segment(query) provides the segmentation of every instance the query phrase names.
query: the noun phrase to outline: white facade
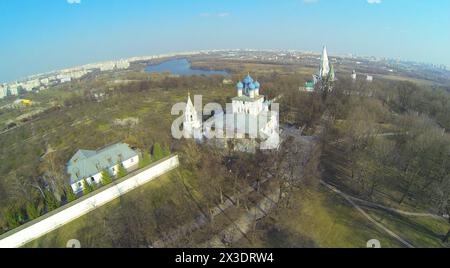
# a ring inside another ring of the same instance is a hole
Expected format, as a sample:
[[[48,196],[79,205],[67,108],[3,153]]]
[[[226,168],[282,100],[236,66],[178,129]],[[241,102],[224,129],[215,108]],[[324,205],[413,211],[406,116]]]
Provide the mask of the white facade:
[[[60,83],[64,83],[71,82],[72,78],[71,80],[71,77],[67,76],[61,76],[60,81]]]
[[[116,69],[128,69],[130,66],[130,64],[128,60],[122,60],[118,61],[115,61],[107,62],[91,66],[95,68],[96,67],[100,69],[100,71],[110,71]]]
[[[122,162],[122,166],[126,169],[128,169],[138,164],[139,162],[139,157],[137,154],[136,156]],[[117,168],[114,174],[115,175],[117,174],[117,170],[118,170]]]
[[[49,78],[43,78],[45,79],[41,79],[40,82],[42,85],[47,86],[50,82]]]
[[[40,85],[40,81],[36,79],[37,80],[31,80],[21,84],[21,86],[24,90],[28,91],[32,91],[34,88],[38,88]]]
[[[78,193],[83,191],[84,190],[83,185],[83,181],[90,185],[99,185],[101,182],[101,173],[99,173],[89,178],[87,178],[71,185],[71,187],[74,193]]]
[[[278,117],[277,119],[277,114],[272,114],[272,115],[269,121],[261,130],[261,131],[263,135],[266,139],[261,145],[261,149],[265,150],[269,150],[278,149],[278,148],[280,144],[280,137],[278,132],[279,126]]]
[[[114,69],[115,68],[115,64],[113,62],[109,62],[109,63],[102,64],[100,67],[100,71],[110,71]]]
[[[71,185],[71,187],[74,193],[78,193],[83,191],[83,185],[82,181],[84,181],[90,185],[96,184],[97,185],[101,184],[102,175],[101,172],[98,173],[88,178],[85,178]],[[129,169],[134,166],[136,166],[139,162],[139,157],[137,154],[136,156],[124,161],[121,163],[124,168],[128,170]],[[118,172],[119,168],[118,164],[108,168],[108,170],[110,175],[112,176],[116,176]]]
[[[16,96],[18,95],[19,91],[19,85],[17,84],[11,84],[13,85],[9,85],[8,88],[11,95]]]
[[[372,82],[373,80],[373,76],[367,75],[366,81],[367,80],[368,82]]]
[[[192,102],[189,94],[184,114],[183,126],[183,130],[185,138],[191,138],[202,139],[203,134],[202,131],[202,119],[199,115],[195,107]]]
[[[327,77],[330,71],[330,67],[328,55],[327,51],[326,46],[324,46],[321,58],[321,63],[319,71],[319,76],[322,77]]]
[[[228,117],[225,124],[227,129],[236,125],[238,133],[248,135],[252,138],[254,138],[254,134],[263,139],[260,145],[260,149],[278,149],[280,142],[278,128],[279,130],[278,114],[275,112],[269,109],[271,102],[265,101],[265,97],[260,95],[260,83],[256,81],[248,74],[243,80],[238,82],[237,87],[238,96],[232,99],[232,116],[236,121],[232,120],[233,125],[231,125],[230,127]]]
[[[123,60],[116,62],[115,67],[118,69],[128,69],[130,67],[130,63],[126,60]]]
[[[263,96],[259,96],[256,98],[247,98],[240,96],[242,97],[234,98],[232,101],[232,110],[234,114],[248,114],[256,116],[260,114],[264,109],[264,98]]]
[[[5,86],[1,85],[0,86],[0,98],[5,98],[7,95],[7,88]]]

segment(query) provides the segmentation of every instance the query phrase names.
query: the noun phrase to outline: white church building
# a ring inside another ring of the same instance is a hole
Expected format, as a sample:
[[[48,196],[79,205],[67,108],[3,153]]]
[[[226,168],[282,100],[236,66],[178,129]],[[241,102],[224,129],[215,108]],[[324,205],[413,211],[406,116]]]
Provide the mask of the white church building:
[[[222,111],[217,113],[207,121],[202,122],[202,118],[196,110],[189,96],[186,106],[184,117],[183,128],[186,136],[194,137],[198,140],[202,140],[203,138],[214,137],[216,141],[220,140],[225,147],[229,140],[232,142],[235,150],[241,151],[254,152],[258,146],[262,150],[271,150],[278,149],[280,144],[279,129],[279,113],[272,108],[272,101],[266,100],[265,96],[260,95],[260,83],[256,81],[248,74],[243,80],[238,82],[236,86],[237,92],[237,96],[232,99],[231,110],[225,113]]]

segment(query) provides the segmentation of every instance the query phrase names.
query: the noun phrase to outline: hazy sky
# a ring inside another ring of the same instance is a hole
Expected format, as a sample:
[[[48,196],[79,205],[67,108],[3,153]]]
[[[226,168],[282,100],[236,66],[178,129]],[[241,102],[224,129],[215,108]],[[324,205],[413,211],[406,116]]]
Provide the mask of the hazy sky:
[[[450,0],[0,0],[0,82],[9,81],[33,74],[82,64],[133,56],[150,55],[157,53],[222,48],[277,48],[320,51],[322,45],[327,44],[330,55],[349,53],[407,59],[450,65]]]

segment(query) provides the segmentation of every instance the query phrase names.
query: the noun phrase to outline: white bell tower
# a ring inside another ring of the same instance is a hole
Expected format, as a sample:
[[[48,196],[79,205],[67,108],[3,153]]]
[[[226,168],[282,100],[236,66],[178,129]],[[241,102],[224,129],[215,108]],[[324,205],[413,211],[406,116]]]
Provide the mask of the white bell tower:
[[[185,137],[190,137],[201,138],[201,137],[197,135],[200,135],[202,131],[202,124],[194,105],[193,104],[190,97],[190,92],[188,95],[188,99],[184,115],[183,127],[183,131],[185,135]]]

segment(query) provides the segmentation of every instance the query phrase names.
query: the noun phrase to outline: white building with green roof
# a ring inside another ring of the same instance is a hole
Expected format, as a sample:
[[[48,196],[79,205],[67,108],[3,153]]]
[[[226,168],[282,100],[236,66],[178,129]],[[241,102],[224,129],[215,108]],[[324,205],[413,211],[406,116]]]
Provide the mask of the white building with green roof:
[[[67,172],[70,177],[70,184],[74,194],[83,191],[83,181],[91,185],[96,184],[100,184],[102,176],[101,173],[104,171],[108,171],[110,175],[115,176],[119,169],[119,163],[125,169],[129,170],[137,166],[139,162],[139,157],[138,153],[130,148],[127,144],[122,143],[118,143],[98,150],[78,150],[67,164]]]

